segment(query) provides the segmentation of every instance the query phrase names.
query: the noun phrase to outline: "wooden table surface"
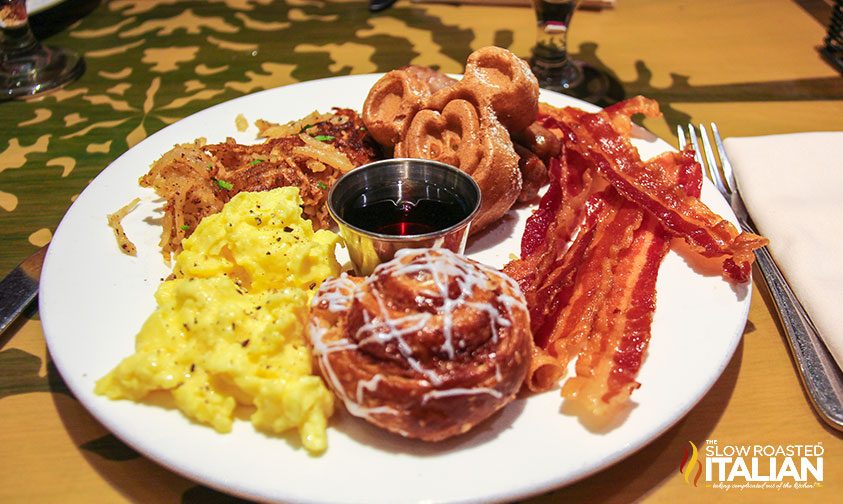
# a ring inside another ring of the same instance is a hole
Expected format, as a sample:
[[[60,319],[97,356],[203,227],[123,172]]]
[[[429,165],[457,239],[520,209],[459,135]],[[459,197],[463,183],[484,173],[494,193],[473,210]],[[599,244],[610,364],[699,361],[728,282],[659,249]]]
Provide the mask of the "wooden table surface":
[[[84,77],[62,90],[37,100],[0,103],[0,273],[4,273],[49,240],[64,212],[87,183],[121,153],[162,127],[210,105],[265,88],[329,76],[384,71],[410,63],[437,66],[446,72],[460,72],[467,55],[477,48],[494,43],[526,58],[535,39],[534,18],[531,8],[412,3],[402,0],[385,12],[370,15],[363,2],[310,0],[203,1],[154,0],[68,1],[31,19],[38,34],[49,43],[83,51],[88,67]],[[823,130],[843,130],[843,78],[817,54],[832,10],[828,0],[619,0],[614,10],[577,12],[571,27],[572,55],[608,72],[627,96],[642,94],[659,100],[665,117],[644,122],[654,132],[675,145],[675,124],[716,120],[726,137]],[[748,501],[839,501],[843,491],[843,446],[840,435],[825,426],[809,407],[766,292],[756,286],[742,343],[716,385],[682,421],[633,456],[584,480],[529,502],[586,501],[703,501],[713,499]],[[144,458],[109,434],[69,393],[51,363],[35,308],[0,341],[0,502],[226,501],[232,498],[181,477]],[[810,489],[733,490],[689,486],[677,469],[689,440],[701,447],[709,439],[725,444],[823,444],[824,482]]]

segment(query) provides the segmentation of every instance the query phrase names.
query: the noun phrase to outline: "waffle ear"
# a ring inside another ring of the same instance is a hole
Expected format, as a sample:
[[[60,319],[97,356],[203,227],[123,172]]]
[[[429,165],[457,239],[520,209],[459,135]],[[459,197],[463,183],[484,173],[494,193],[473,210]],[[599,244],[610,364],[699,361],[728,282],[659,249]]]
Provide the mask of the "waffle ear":
[[[406,70],[395,70],[388,73],[378,80],[371,89],[364,103],[362,113],[364,123],[372,137],[380,144],[391,148],[400,140],[413,117],[421,109],[424,99],[431,95],[425,83]]]
[[[465,71],[465,76],[461,84],[475,93],[478,105],[487,104],[491,107],[498,119],[511,133],[523,130],[533,122],[538,112],[538,83],[526,62],[505,49],[489,46],[474,52],[468,58]]]

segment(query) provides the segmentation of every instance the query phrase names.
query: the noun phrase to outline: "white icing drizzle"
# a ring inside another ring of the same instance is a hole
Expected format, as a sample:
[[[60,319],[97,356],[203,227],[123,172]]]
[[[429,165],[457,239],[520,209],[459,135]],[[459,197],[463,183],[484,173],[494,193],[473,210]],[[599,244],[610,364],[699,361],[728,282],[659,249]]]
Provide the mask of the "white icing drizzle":
[[[372,392],[376,391],[379,384],[384,377],[379,373],[374,375],[371,379],[358,381],[357,386],[357,402],[362,404],[363,400],[363,395],[365,390]]]
[[[501,392],[492,388],[484,387],[478,387],[473,389],[463,388],[455,388],[443,390],[433,390],[424,394],[422,404],[426,404],[429,400],[443,397],[447,397],[463,395],[467,395],[488,394],[498,399],[503,396]]]
[[[327,310],[333,313],[341,313],[347,311],[351,306],[352,295],[356,287],[355,283],[349,279],[347,273],[342,273],[340,277],[326,281],[320,289],[318,295],[319,301],[327,301],[328,305]]]
[[[514,297],[501,292],[496,299],[507,310],[509,317],[505,316],[491,303],[480,303],[468,301],[475,290],[484,291],[492,290],[493,286],[488,277],[492,277],[504,283],[512,290],[520,295],[520,289],[515,281],[496,269],[477,263],[468,264],[454,253],[446,249],[436,249],[434,254],[425,249],[403,249],[396,252],[394,260],[377,267],[372,275],[364,283],[371,287],[373,292],[377,291],[375,283],[379,275],[408,276],[418,273],[429,274],[435,289],[423,289],[420,294],[441,298],[443,303],[438,310],[442,320],[442,329],[444,340],[441,348],[451,360],[455,355],[452,330],[454,310],[459,306],[466,305],[486,313],[491,321],[491,330],[493,342],[497,343],[499,335],[498,327],[509,327],[513,309],[527,311],[526,304]],[[456,282],[459,292],[456,298],[450,297],[449,288],[451,281]],[[419,256],[428,256],[424,262],[414,262]],[[379,304],[382,299],[378,296]],[[404,257],[410,260],[403,261]],[[407,357],[402,351],[402,356]]]
[[[366,323],[359,328],[356,335],[361,344],[370,342],[374,339],[383,344],[396,340],[399,352],[414,370],[424,375],[435,387],[442,384],[441,378],[431,370],[425,369],[417,359],[413,356],[411,347],[404,338],[407,334],[412,334],[424,328],[432,317],[429,313],[412,314],[396,319],[390,318],[384,301],[380,292],[373,288],[372,294],[378,302],[380,316],[370,321],[367,313],[364,312],[364,319]],[[372,335],[361,339],[361,335],[368,333]]]
[[[354,298],[361,299],[366,291],[377,301],[378,313],[373,317],[363,311],[363,323],[355,333],[355,343],[346,338],[326,343],[323,338],[329,329],[311,320],[310,334],[315,354],[327,378],[352,415],[365,418],[373,414],[398,414],[395,410],[387,406],[370,408],[362,406],[365,392],[375,392],[384,377],[380,374],[357,382],[356,397],[349,397],[328,359],[330,353],[340,351],[355,351],[362,345],[385,345],[394,341],[398,351],[412,369],[424,377],[431,386],[439,388],[445,381],[434,369],[428,369],[418,360],[406,338],[428,326],[435,317],[440,317],[444,341],[440,348],[451,360],[455,355],[453,325],[454,310],[463,305],[488,315],[492,341],[498,343],[500,336],[499,328],[511,327],[514,312],[528,313],[520,289],[515,281],[496,269],[478,263],[467,263],[459,256],[445,249],[403,249],[398,251],[392,261],[380,265],[359,286],[344,273],[340,277],[325,281],[313,301],[314,306],[320,304],[332,313],[342,313],[350,310]],[[419,294],[443,300],[436,314],[417,312],[392,317],[386,305],[385,295],[378,287],[378,278],[383,276],[408,277],[419,274],[430,276],[432,287],[421,290]],[[492,387],[434,389],[424,394],[422,404],[437,398],[462,395],[487,394],[500,399],[503,394]],[[470,301],[473,292],[491,292],[496,284],[489,279],[494,278],[507,286],[515,295],[501,292],[495,296],[495,302],[507,313],[503,313],[493,303]],[[495,379],[499,384],[502,380],[500,364],[495,362]],[[458,294],[452,297],[448,286],[456,282]],[[459,340],[459,348],[465,348],[465,340]],[[491,361],[497,357],[492,353]]]
[[[328,379],[333,384],[333,388],[348,410],[352,415],[363,418],[376,414],[398,414],[395,410],[387,406],[380,406],[371,408],[362,406],[362,394],[360,381],[358,384],[358,401],[351,400],[346,393],[328,358],[329,354],[336,351],[356,350],[358,346],[345,339],[326,344],[323,337],[327,332],[327,328],[314,323],[309,323],[310,336],[314,349],[314,353],[319,360],[320,366]],[[371,391],[376,390],[377,382],[369,388],[364,383],[363,387]]]
[[[329,330],[312,319],[309,324],[309,332],[315,356],[318,358],[320,366],[327,378],[333,384],[333,388],[351,414],[358,417],[365,418],[373,414],[398,414],[395,410],[387,406],[382,406],[371,408],[362,406],[362,391],[358,382],[358,397],[356,402],[349,398],[328,358],[330,353],[340,351],[355,351],[359,346],[345,338],[332,342],[325,343],[324,336]],[[350,309],[356,284],[349,279],[344,272],[340,277],[325,281],[311,303],[315,306],[325,299],[328,303],[327,309],[332,312],[337,313],[346,311]],[[373,377],[374,383],[370,385],[363,384],[364,388],[374,391],[380,379],[375,380],[380,374]]]
[[[490,356],[490,360],[494,360],[495,376],[497,381],[499,384],[502,380],[502,374],[501,370],[500,363],[497,358],[496,359],[497,355],[496,353],[491,353]]]

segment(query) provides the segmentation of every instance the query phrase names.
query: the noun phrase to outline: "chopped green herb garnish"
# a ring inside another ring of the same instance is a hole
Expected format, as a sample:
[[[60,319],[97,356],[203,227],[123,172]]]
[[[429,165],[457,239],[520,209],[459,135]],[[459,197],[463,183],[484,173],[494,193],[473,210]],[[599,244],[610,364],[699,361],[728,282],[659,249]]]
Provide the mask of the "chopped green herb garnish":
[[[250,166],[254,166],[263,162],[265,161],[261,159],[254,159],[256,160],[252,160],[249,164]]]
[[[313,138],[319,141],[325,142],[330,141],[335,139],[335,137],[330,135],[317,135],[313,137]]]
[[[226,190],[230,190],[233,188],[233,184],[227,181],[219,179],[215,180],[215,181],[219,187]]]
[[[213,168],[213,164],[211,163],[207,163],[206,166],[208,170],[211,170]]]
[[[305,125],[301,130],[301,132],[304,132],[311,128],[315,126],[315,124]]]
[[[322,190],[327,189],[327,185],[320,181],[320,182],[317,183],[317,187]]]
[[[190,228],[190,226],[185,224],[186,225],[181,225],[180,228],[181,229],[185,231],[189,230]]]

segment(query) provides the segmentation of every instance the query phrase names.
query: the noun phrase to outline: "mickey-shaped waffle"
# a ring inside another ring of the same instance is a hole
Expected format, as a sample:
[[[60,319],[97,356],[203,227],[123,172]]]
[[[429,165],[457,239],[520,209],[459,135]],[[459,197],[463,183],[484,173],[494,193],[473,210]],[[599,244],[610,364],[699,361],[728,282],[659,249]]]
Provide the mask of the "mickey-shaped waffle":
[[[424,72],[413,66],[387,73],[371,89],[363,106],[363,120],[372,136],[382,145],[394,148],[394,156],[432,159],[458,167],[472,176],[481,188],[482,204],[471,230],[477,232],[503,216],[518,198],[522,189],[522,179],[516,154],[510,135],[524,130],[535,120],[538,109],[538,84],[526,63],[504,48],[486,47],[473,52],[468,58],[463,79],[459,81],[448,81],[435,72]]]

